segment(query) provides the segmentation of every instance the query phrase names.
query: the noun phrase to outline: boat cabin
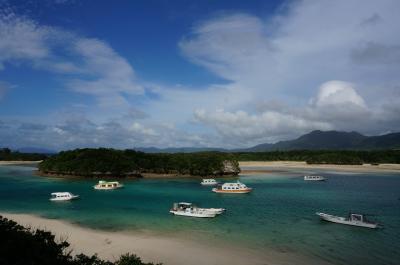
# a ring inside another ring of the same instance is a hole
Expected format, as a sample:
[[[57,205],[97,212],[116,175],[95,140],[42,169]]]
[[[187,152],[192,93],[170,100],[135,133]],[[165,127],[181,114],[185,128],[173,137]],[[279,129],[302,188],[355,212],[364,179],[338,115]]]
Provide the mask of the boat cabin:
[[[360,214],[350,214],[350,221],[364,222],[366,221],[364,216]]]
[[[74,196],[70,193],[68,192],[53,192],[55,193],[51,193],[52,199],[58,198],[62,199],[60,198],[67,198],[65,199],[70,198]]]
[[[98,186],[102,188],[115,188],[119,186],[120,185],[119,182],[111,182],[103,181],[99,181],[99,182]]]

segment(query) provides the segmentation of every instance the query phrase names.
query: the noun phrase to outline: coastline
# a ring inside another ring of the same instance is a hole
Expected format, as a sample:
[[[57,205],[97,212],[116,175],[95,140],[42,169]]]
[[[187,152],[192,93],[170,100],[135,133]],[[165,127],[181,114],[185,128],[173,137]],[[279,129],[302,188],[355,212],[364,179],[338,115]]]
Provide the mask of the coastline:
[[[42,162],[42,160],[36,161],[2,161],[4,160],[0,161],[0,165],[21,165],[32,164],[36,164]]]
[[[198,265],[224,264],[237,265],[250,264],[254,265],[277,264],[275,265],[304,264],[330,264],[322,260],[310,259],[288,254],[270,250],[256,251],[252,249],[230,245],[214,245],[207,242],[194,241],[189,238],[182,238],[170,236],[161,236],[149,234],[141,234],[130,231],[112,232],[97,230],[86,228],[60,220],[49,219],[29,214],[17,214],[0,212],[2,216],[15,221],[20,224],[27,227],[43,229],[50,231],[56,235],[56,239],[65,239],[71,244],[70,249],[75,254],[83,253],[87,255],[92,255],[97,253],[100,258],[107,259],[112,261],[118,258],[121,254],[130,253],[136,254],[142,258],[145,262],[160,262],[166,265],[185,265],[189,264]]]
[[[193,178],[201,180],[203,178],[226,178],[235,177],[239,175],[226,174],[228,175],[207,176],[203,176],[182,174],[171,173],[167,174],[163,173],[140,173],[140,175],[130,175],[118,178],[116,179],[126,180],[149,179],[193,179]],[[53,178],[85,179],[95,179],[102,180],[100,179],[109,180],[113,180],[117,177],[109,176],[95,176],[87,177],[80,175],[74,175],[51,173],[45,173],[35,169],[34,173],[35,175],[44,177]]]
[[[396,173],[400,173],[400,164],[385,164],[373,165],[369,164],[357,165],[347,165],[325,164],[307,164],[306,162],[292,161],[239,161],[239,165],[241,169],[241,174],[257,174],[270,173],[279,171],[284,172],[288,169],[301,169],[312,170],[319,169],[341,171],[362,172],[379,172]],[[251,167],[251,169],[246,169],[246,167]]]

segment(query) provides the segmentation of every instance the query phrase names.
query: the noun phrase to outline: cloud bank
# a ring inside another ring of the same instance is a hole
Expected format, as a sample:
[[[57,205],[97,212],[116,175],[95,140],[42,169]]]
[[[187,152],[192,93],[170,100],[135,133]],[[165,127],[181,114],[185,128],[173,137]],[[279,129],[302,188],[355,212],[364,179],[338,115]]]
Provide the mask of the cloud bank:
[[[259,17],[249,13],[222,13],[194,23],[192,30],[176,42],[185,59],[227,81],[221,84],[210,84],[203,87],[169,86],[138,78],[130,61],[121,55],[107,42],[94,37],[83,36],[72,31],[45,25],[6,10],[0,14],[0,71],[11,65],[22,65],[62,77],[61,87],[73,93],[84,95],[96,102],[92,105],[80,102],[70,102],[72,107],[66,111],[59,109],[47,117],[33,117],[28,125],[24,118],[0,116],[0,145],[39,145],[59,149],[83,146],[111,146],[121,148],[137,146],[207,146],[240,147],[292,138],[315,129],[328,130],[355,130],[367,134],[377,134],[400,130],[400,50],[399,18],[400,3],[396,1],[292,1],[284,3],[276,13],[267,17]],[[0,82],[0,100],[6,100],[5,90]]]

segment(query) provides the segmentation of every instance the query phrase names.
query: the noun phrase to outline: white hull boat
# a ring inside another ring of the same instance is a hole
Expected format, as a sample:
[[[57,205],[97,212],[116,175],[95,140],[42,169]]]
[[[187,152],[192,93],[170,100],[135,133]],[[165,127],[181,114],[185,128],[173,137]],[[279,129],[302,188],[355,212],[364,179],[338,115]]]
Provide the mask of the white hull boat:
[[[325,181],[326,179],[325,177],[321,176],[306,175],[305,177],[304,175],[304,180],[307,181]]]
[[[203,179],[201,183],[199,184],[206,186],[213,186],[218,184],[218,182],[214,179]]]
[[[369,222],[365,219],[364,215],[358,214],[350,214],[348,218],[336,216],[324,213],[320,213],[318,212],[316,213],[322,220],[326,221],[341,224],[355,226],[369,228],[373,229],[378,228],[379,225],[376,223]]]
[[[170,211],[172,214],[180,216],[196,217],[203,218],[212,218],[216,216],[217,215],[221,214],[226,210],[223,208],[199,208],[191,203],[185,202],[178,202],[180,203],[175,203],[174,202],[173,207]]]
[[[79,195],[75,195],[69,192],[53,192],[55,193],[51,193],[51,196],[50,201],[68,201],[73,200],[79,198]]]
[[[94,185],[93,188],[97,190],[112,190],[122,188],[123,186],[122,184],[116,181],[110,182],[104,181],[102,180],[97,183],[99,184]]]
[[[171,213],[178,216],[196,217],[199,218],[212,218],[216,216],[216,213],[214,213],[198,209],[196,210],[189,210],[191,209],[185,210],[173,210],[173,209],[169,211]]]
[[[252,188],[247,187],[246,185],[238,181],[239,182],[233,183],[224,183],[223,185],[219,185],[217,188],[213,188],[212,191],[216,193],[222,193],[239,194],[243,194],[248,193],[252,191]]]

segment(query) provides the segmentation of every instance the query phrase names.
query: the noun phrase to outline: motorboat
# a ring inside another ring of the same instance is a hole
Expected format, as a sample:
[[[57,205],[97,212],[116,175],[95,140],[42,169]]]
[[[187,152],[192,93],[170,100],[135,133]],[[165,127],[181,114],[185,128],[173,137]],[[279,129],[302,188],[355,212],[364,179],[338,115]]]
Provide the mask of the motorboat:
[[[306,175],[305,177],[304,175],[304,180],[307,181],[325,181],[326,179],[325,177],[316,175]]]
[[[235,183],[224,183],[224,184],[212,189],[213,192],[220,193],[235,193],[239,194],[248,193],[252,191],[252,188],[247,187],[246,185],[238,181]]]
[[[169,212],[175,215],[192,217],[207,218],[211,218],[224,212],[226,210],[223,208],[200,208],[195,205],[191,203],[185,202],[180,202],[178,203],[174,203],[172,208]]]
[[[209,186],[213,185],[217,185],[219,183],[214,179],[203,179],[201,183],[199,184],[204,185],[211,185]]]
[[[75,195],[69,192],[53,192],[55,193],[51,193],[52,198],[51,196],[50,200],[53,201],[68,201],[79,198],[79,195]]]
[[[123,185],[117,181],[111,181],[111,182],[100,180],[94,187],[94,189],[99,190],[111,190],[121,188],[123,187]]]
[[[324,213],[317,212],[316,214],[323,220],[326,221],[341,224],[356,226],[375,229],[379,227],[378,223],[375,223],[367,221],[364,215],[360,214],[355,214],[353,213],[349,214],[349,217],[341,217],[328,214]]]

